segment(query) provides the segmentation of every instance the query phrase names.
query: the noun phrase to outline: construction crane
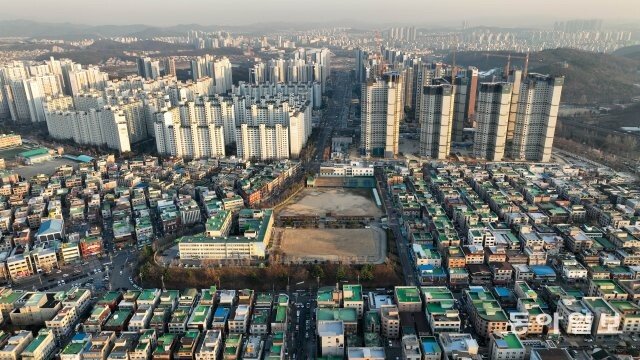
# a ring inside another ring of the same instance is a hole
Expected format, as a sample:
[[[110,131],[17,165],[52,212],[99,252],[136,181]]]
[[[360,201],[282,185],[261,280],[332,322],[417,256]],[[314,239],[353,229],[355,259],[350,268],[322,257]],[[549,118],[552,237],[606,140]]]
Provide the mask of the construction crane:
[[[528,75],[529,55],[528,51],[525,56],[516,56],[509,54],[507,55],[495,53],[484,53],[485,57],[494,57],[507,58],[507,62],[505,66],[504,74],[506,78],[509,74],[511,63],[511,58],[518,59],[524,59],[524,64],[522,76],[524,78]]]

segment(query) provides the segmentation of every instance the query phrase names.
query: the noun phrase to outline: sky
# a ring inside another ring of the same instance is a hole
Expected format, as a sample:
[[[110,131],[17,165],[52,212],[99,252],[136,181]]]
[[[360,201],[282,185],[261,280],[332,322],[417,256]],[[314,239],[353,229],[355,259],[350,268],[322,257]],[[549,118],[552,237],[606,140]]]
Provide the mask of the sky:
[[[485,25],[494,26],[546,26],[556,20],[598,18],[610,22],[631,22],[640,20],[640,0],[634,0],[439,0],[223,0],[19,0],[6,0],[4,4],[0,20],[23,19],[47,22],[66,22],[91,25],[105,25],[144,24],[158,26],[195,23],[203,25],[248,25],[258,23],[287,22],[326,22],[355,21],[366,24],[408,24],[421,26],[458,25],[465,19],[473,26]]]

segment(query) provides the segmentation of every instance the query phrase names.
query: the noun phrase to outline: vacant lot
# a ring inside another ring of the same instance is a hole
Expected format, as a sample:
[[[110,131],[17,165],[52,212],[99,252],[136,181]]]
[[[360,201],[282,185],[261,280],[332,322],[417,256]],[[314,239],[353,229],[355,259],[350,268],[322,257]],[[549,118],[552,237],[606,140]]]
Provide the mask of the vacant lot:
[[[39,174],[51,175],[57,168],[63,165],[71,165],[77,168],[77,163],[69,159],[58,157],[44,162],[32,165],[25,166],[21,165],[12,169],[17,173],[23,177],[27,179]]]
[[[280,240],[280,248],[283,254],[283,262],[288,263],[298,263],[318,261],[325,261],[355,264],[364,264],[369,263],[376,264],[383,263],[386,257],[386,235],[381,229],[373,227],[362,229],[276,229],[276,235]]]
[[[280,215],[285,216],[294,216],[317,215],[323,216],[327,213],[331,213],[335,216],[363,216],[378,217],[383,214],[382,210],[378,208],[373,200],[372,189],[324,188],[308,188],[300,192],[295,198],[291,200],[291,204],[287,205],[280,211]]]

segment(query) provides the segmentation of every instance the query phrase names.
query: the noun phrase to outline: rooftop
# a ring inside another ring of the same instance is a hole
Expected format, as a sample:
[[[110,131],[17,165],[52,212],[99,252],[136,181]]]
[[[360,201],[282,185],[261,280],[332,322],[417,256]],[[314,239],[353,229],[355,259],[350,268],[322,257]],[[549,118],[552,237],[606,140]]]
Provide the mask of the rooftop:
[[[421,302],[420,293],[417,287],[409,286],[395,286],[395,292],[396,296],[399,302],[404,303],[412,303]]]
[[[502,349],[523,349],[524,347],[518,337],[515,333],[510,332],[499,335],[493,335],[497,337],[495,338],[496,346]]]
[[[362,286],[360,285],[345,284],[343,287],[343,300],[346,301],[361,301],[363,300],[362,295]]]

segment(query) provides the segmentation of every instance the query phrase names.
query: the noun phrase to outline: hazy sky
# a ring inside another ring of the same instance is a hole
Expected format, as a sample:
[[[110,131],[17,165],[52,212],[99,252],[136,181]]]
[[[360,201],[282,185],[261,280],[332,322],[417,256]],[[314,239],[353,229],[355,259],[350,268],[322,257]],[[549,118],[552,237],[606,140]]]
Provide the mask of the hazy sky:
[[[640,18],[640,0],[413,0],[173,0],[5,0],[3,4],[2,19],[25,19],[52,22],[69,22],[93,25],[112,24],[131,24],[168,25],[194,23],[205,25],[227,25],[269,22],[319,22],[349,20],[353,19],[363,23],[410,23],[418,25],[458,24],[465,18],[472,25],[492,25],[501,26],[548,24],[557,19],[589,18],[594,17],[628,22]]]

